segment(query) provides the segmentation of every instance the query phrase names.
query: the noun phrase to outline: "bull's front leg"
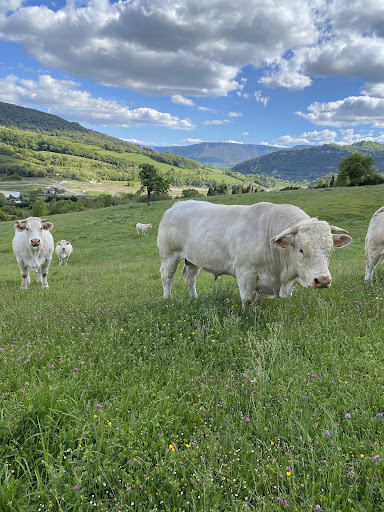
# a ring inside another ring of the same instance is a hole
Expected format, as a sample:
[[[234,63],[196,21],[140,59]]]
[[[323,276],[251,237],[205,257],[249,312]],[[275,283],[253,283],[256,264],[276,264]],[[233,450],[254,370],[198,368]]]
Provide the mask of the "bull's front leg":
[[[38,270],[37,280],[38,284],[41,280],[42,285],[42,288],[48,288],[48,284],[47,279],[48,271],[51,260],[50,258],[46,259],[42,265]]]
[[[242,302],[242,307],[243,311],[247,311],[251,305],[255,305],[259,301],[261,297],[256,288],[257,282],[257,277],[253,272],[249,271],[247,272],[243,272],[237,276],[238,284],[240,295]]]
[[[20,288],[25,290],[27,288],[30,283],[29,269],[24,263],[22,260],[17,260],[18,265],[21,273],[22,281],[20,287]]]

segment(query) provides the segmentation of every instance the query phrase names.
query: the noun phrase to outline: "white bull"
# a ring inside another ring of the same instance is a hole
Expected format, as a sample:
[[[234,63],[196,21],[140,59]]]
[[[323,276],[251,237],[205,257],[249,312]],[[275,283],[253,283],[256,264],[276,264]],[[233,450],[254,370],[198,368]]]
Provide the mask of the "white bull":
[[[47,280],[48,270],[52,258],[54,247],[54,243],[53,238],[49,230],[53,227],[53,224],[47,220],[43,220],[37,217],[28,217],[28,219],[18,220],[14,226],[15,232],[12,244],[13,250],[22,275],[21,289],[26,289],[30,282],[29,270],[37,271],[37,276],[36,283],[42,283],[42,288],[48,288],[48,284]]]
[[[136,226],[137,234],[139,234],[141,230],[141,234],[145,234],[146,232],[149,228],[152,228],[152,224],[147,224],[137,223]]]
[[[179,261],[184,258],[183,277],[190,296],[197,297],[196,288],[196,277],[201,268],[216,275],[230,275],[237,278],[243,309],[260,298],[289,297],[298,282],[304,287],[327,288],[331,285],[331,276],[327,267],[333,247],[342,247],[353,241],[346,231],[314,218],[310,218],[304,211],[292,205],[280,205],[264,202],[248,206],[219,205],[206,202],[189,200],[184,202],[178,202],[165,212],[159,226],[157,245],[162,262],[160,270],[165,299],[171,296],[171,284]]]
[[[73,248],[70,242],[65,240],[60,240],[62,241],[57,242],[55,250],[59,260],[59,265],[63,264],[67,265],[69,257],[72,254]]]
[[[365,283],[372,284],[372,274],[375,267],[379,261],[380,257],[384,255],[384,205],[375,212],[369,224],[365,241]]]

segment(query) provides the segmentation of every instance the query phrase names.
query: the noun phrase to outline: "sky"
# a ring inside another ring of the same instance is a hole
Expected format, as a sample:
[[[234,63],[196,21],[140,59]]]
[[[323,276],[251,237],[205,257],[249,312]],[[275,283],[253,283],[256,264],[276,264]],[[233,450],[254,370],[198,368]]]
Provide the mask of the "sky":
[[[384,143],[384,2],[368,2],[364,0],[186,0],[48,0],[0,0],[0,101],[36,109],[53,114],[95,130],[136,143],[158,146],[187,145],[205,141],[271,145],[289,147],[300,144],[318,145],[328,143],[351,144],[365,139]]]

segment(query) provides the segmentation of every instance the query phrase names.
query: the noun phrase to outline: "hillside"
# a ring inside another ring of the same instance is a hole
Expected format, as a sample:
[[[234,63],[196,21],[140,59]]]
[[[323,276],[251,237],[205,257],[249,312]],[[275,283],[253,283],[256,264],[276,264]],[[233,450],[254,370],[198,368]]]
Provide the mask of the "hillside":
[[[154,150],[160,153],[168,152],[196,160],[202,164],[208,164],[218,168],[228,169],[237,164],[244,161],[280,150],[285,148],[262,145],[244,144],[221,142],[204,142],[187,146],[179,146],[153,147]]]
[[[278,151],[256,158],[243,162],[233,167],[231,171],[246,174],[263,174],[277,178],[295,181],[302,181],[306,179],[312,184],[316,183],[320,177],[324,176],[331,172],[335,173],[338,172],[338,165],[341,160],[354,152],[358,152],[364,155],[369,155],[373,157],[375,161],[375,166],[378,172],[384,172],[384,145],[379,143],[365,141],[350,145],[344,145],[328,144],[320,146],[309,147],[302,149],[295,149]]]
[[[124,141],[83,127],[77,123],[72,123],[53,115],[7,103],[0,102],[0,178],[5,179],[18,179],[26,177],[51,177],[86,181],[91,179],[104,180],[127,181],[129,185],[138,185],[139,164],[146,163],[153,164],[170,179],[172,185],[208,186],[224,181],[231,184],[241,184],[247,179],[224,175],[222,171],[206,168],[202,169],[199,163],[181,155],[161,154]]]

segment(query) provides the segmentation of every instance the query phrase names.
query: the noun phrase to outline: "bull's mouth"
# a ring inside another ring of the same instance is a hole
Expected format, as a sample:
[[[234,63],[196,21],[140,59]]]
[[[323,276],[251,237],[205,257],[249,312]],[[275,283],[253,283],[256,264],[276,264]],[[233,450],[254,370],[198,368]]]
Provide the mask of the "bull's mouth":
[[[35,248],[40,246],[40,243],[31,243],[31,246]]]

